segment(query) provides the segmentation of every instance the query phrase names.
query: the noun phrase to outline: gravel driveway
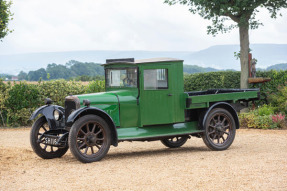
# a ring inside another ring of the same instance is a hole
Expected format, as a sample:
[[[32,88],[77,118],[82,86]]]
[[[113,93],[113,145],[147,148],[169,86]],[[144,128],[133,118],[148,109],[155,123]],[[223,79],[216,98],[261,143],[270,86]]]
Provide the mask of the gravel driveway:
[[[78,162],[69,151],[62,158],[49,160],[40,159],[31,149],[29,141],[29,134],[30,128],[23,129],[0,129],[0,190],[68,190],[261,190],[287,190],[287,130],[256,130],[244,129],[238,130],[234,143],[227,151],[211,151],[206,147],[201,139],[191,137],[183,147],[176,149],[165,148],[159,141],[151,142],[120,142],[118,147],[112,147],[106,157],[100,162],[85,164]]]

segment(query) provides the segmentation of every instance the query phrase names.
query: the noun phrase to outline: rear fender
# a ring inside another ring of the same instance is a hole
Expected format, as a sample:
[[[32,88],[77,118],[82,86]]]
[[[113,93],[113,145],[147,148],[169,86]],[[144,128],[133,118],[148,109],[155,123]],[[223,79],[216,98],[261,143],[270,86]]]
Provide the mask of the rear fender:
[[[239,129],[239,119],[236,111],[229,103],[225,102],[220,102],[213,104],[205,113],[203,119],[201,123],[202,126],[201,127],[203,128],[206,121],[208,115],[212,109],[217,108],[221,108],[225,109],[230,112],[234,119],[236,125],[236,129]]]
[[[92,114],[96,115],[104,119],[108,124],[110,128],[111,132],[111,136],[112,140],[111,144],[114,146],[117,146],[118,144],[118,137],[116,128],[115,124],[113,120],[108,113],[98,108],[92,107],[85,107],[77,110],[76,110],[70,114],[67,120],[67,121],[66,125],[71,127],[74,122],[79,118],[85,115]]]
[[[64,119],[64,108],[60,106],[56,105],[44,105],[34,111],[30,118],[30,120],[34,120],[39,114],[42,114],[46,119],[48,123],[51,130],[60,128],[64,128],[64,123],[63,125]],[[61,112],[63,116],[62,119],[63,120],[57,121],[56,120],[55,121],[53,113],[55,109]]]

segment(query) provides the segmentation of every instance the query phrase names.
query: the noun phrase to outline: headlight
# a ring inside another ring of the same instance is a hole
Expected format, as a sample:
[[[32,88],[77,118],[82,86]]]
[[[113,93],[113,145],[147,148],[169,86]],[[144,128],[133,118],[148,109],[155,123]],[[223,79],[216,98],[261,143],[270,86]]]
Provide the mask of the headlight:
[[[58,121],[60,119],[61,115],[59,111],[58,110],[54,110],[53,116],[54,114],[54,119]]]

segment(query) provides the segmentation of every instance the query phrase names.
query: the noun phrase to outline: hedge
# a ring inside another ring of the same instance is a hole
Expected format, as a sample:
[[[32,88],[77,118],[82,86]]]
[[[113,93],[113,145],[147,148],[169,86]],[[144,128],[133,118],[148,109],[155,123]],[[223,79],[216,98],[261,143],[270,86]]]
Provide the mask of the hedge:
[[[40,106],[44,104],[44,99],[48,97],[54,101],[54,104],[64,106],[64,101],[66,96],[71,95],[104,91],[104,81],[92,81],[85,85],[80,82],[72,81],[58,80],[48,81],[44,81],[34,84],[29,83],[24,81],[18,84],[14,83],[10,83],[6,84],[0,78],[0,126],[22,126],[31,125],[32,122],[29,119],[33,111]]]
[[[240,72],[228,71],[222,71],[220,72],[211,72],[207,73],[187,74],[184,77],[184,87],[185,91],[197,91],[210,89],[217,88],[240,88]],[[250,88],[260,88],[263,93],[267,93],[274,92],[278,91],[278,87],[284,86],[287,81],[287,70],[283,71],[278,71],[273,70],[269,71],[257,71],[257,77],[271,78],[271,81],[263,84],[250,85]]]

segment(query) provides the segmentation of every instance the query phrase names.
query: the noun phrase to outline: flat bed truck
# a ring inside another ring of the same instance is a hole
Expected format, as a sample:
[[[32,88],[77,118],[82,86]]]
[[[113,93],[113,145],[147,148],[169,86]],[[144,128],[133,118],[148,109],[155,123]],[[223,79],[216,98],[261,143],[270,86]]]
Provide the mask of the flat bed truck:
[[[259,99],[259,89],[215,89],[193,92],[184,92],[183,79],[183,60],[167,58],[136,60],[129,58],[127,59],[108,59],[104,65],[105,71],[105,92],[80,95],[71,95],[66,97],[64,107],[52,104],[52,100],[46,99],[46,104],[34,111],[30,119],[35,119],[38,115],[42,114],[33,124],[30,135],[31,146],[36,154],[45,159],[57,158],[63,156],[70,147],[71,152],[79,161],[87,163],[101,160],[107,153],[111,145],[116,146],[123,141],[152,141],[159,140],[167,147],[174,148],[182,146],[192,136],[202,138],[205,144],[212,150],[225,150],[233,143],[236,131],[239,127],[238,110],[248,106],[248,102]]]

